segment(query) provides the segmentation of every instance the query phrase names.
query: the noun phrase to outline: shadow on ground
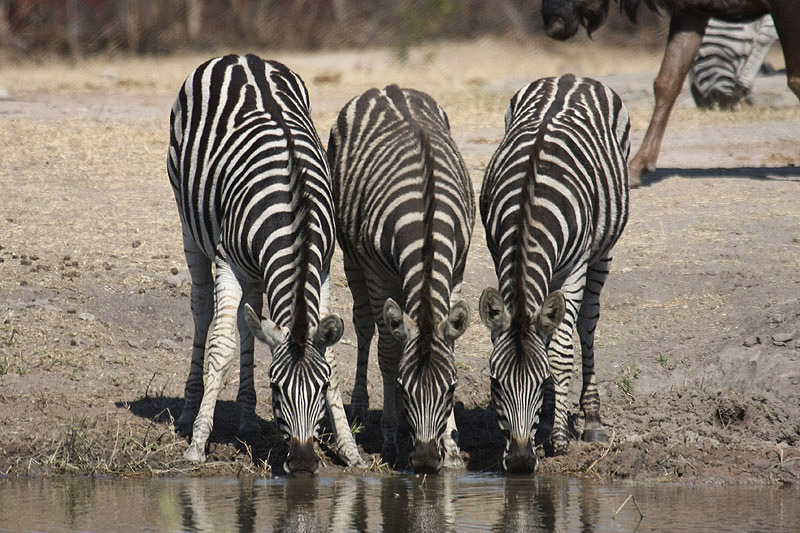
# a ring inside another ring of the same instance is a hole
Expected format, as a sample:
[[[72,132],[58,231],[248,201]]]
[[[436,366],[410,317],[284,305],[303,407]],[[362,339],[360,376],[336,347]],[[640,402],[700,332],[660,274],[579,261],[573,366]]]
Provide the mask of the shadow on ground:
[[[775,180],[800,182],[800,167],[792,166],[781,166],[777,167],[738,167],[724,168],[720,167],[712,168],[659,168],[642,176],[642,182],[645,187],[666,179],[678,177],[685,178],[716,178],[721,179],[740,178],[756,180]]]

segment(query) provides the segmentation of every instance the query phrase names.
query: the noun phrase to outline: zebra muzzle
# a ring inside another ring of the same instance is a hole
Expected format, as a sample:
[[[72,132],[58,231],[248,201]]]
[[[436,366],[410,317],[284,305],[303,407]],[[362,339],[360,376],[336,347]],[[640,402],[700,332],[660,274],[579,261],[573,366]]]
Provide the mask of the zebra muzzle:
[[[313,474],[317,471],[319,464],[319,460],[314,450],[313,441],[310,437],[305,443],[295,438],[291,438],[289,446],[289,451],[285,465],[286,470],[291,473],[300,473]]]
[[[533,449],[531,439],[527,439],[523,441],[517,438],[512,438],[509,444],[509,447],[503,461],[503,466],[508,473],[515,474],[530,474],[535,471],[537,463],[537,457]]]
[[[429,474],[437,473],[441,468],[443,461],[439,446],[436,441],[432,441],[422,442],[418,441],[409,457],[413,471],[416,473],[424,473]]]

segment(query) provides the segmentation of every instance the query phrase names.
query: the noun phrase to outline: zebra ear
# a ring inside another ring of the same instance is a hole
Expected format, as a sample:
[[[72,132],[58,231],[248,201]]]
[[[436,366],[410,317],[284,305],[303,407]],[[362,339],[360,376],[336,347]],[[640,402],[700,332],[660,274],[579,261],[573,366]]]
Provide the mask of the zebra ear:
[[[401,341],[405,341],[409,335],[405,314],[398,304],[393,299],[389,298],[384,302],[383,313],[384,323],[394,337]]]
[[[448,316],[442,323],[443,335],[446,340],[451,342],[463,334],[469,325],[470,311],[468,306],[462,299],[453,305]]]
[[[484,325],[493,333],[507,327],[509,323],[509,317],[504,305],[502,296],[498,290],[492,287],[487,287],[482,293],[479,302],[479,314]]]
[[[327,347],[339,342],[344,330],[343,320],[336,314],[329,314],[322,319],[312,333],[312,337],[314,344],[320,347]]]
[[[558,290],[547,296],[541,307],[536,313],[534,319],[536,330],[540,335],[545,336],[552,334],[562,321],[564,317],[566,308],[564,294]]]
[[[245,304],[244,309],[244,314],[245,321],[252,334],[260,341],[266,344],[272,349],[284,341],[289,332],[288,328],[282,328],[268,318],[261,319],[249,304]]]

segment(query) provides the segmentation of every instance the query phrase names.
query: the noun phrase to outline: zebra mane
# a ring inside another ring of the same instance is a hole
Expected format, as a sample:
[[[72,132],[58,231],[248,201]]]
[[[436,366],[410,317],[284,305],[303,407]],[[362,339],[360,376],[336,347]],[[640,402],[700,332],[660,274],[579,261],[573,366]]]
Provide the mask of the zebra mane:
[[[306,172],[299,160],[294,157],[295,152],[294,139],[290,131],[286,128],[289,152],[290,156],[289,161],[290,187],[292,194],[293,232],[294,248],[297,252],[294,266],[295,276],[292,321],[290,332],[293,340],[304,350],[307,344],[309,326],[308,311],[308,304],[306,296],[306,287],[309,276],[310,259],[311,253],[309,249],[312,242],[311,227],[313,223],[313,204],[309,195],[306,190]]]

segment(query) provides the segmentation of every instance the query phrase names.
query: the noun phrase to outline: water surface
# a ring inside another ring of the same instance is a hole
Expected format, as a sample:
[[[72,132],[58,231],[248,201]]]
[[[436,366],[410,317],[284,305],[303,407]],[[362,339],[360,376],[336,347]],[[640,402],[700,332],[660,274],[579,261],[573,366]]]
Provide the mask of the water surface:
[[[381,475],[304,478],[239,479],[197,478],[165,479],[10,479],[0,481],[0,531],[281,531],[302,532],[325,531],[504,531],[757,531],[761,532],[796,531],[800,528],[800,490],[795,488],[751,487],[688,487],[676,485],[640,485],[556,476],[531,477],[504,477],[492,475],[461,475],[417,476],[392,474]]]

